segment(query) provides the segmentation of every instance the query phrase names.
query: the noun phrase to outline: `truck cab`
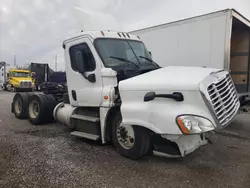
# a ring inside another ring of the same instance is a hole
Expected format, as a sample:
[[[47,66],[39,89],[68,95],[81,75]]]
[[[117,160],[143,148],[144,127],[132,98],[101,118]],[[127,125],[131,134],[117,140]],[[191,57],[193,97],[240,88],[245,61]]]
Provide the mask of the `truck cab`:
[[[58,121],[69,125],[76,130],[71,134],[95,140],[99,139],[104,143],[112,141],[117,151],[127,158],[139,158],[145,155],[150,151],[158,155],[177,156],[185,156],[201,146],[207,143],[209,132],[226,127],[236,115],[240,106],[235,87],[228,72],[223,70],[198,67],[177,67],[171,66],[162,68],[153,61],[149,52],[139,37],[127,33],[104,31],[96,32],[83,32],[78,35],[63,42],[65,57],[69,100],[69,104],[58,104],[54,111],[54,116]]]
[[[29,70],[18,69],[16,68],[11,68],[7,74],[7,79],[4,85],[4,89],[6,90],[9,89],[13,91],[32,91],[34,86],[34,84],[32,80],[31,74]]]

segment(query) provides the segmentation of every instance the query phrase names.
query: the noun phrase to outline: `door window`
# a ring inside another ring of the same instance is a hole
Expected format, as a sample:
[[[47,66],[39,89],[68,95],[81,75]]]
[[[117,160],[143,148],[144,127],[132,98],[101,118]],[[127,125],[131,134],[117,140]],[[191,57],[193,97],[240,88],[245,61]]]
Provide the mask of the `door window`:
[[[74,71],[78,71],[78,67],[77,62],[84,63],[86,68],[86,71],[94,71],[96,67],[95,61],[92,53],[90,49],[86,43],[82,43],[71,47],[69,51],[70,51],[71,66]]]

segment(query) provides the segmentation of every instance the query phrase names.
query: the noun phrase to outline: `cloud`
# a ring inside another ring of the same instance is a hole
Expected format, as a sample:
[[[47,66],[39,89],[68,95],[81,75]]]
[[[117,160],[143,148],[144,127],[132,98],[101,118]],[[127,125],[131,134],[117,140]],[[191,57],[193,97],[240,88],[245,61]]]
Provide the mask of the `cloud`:
[[[73,0],[69,1],[61,0],[20,0],[16,1],[12,0],[0,0],[0,61],[5,61],[9,63],[13,63],[13,54],[16,54],[18,64],[25,64],[30,61],[37,62],[45,62],[50,64],[54,68],[55,55],[58,54],[58,65],[59,69],[64,69],[63,51],[61,47],[63,40],[69,36],[79,32],[83,28],[86,30],[104,30],[108,29],[129,31],[141,28],[186,18],[226,8],[234,8],[250,19],[250,1],[248,0],[193,0],[159,0],[155,1],[149,0],[128,0],[124,1],[120,0]]]

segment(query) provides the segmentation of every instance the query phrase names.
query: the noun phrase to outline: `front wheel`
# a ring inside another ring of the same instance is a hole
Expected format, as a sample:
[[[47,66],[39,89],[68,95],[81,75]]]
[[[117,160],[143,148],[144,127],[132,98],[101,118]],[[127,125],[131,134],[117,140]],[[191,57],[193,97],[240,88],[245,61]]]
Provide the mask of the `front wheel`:
[[[11,92],[16,92],[17,90],[13,85],[11,88]]]
[[[149,151],[150,147],[150,138],[147,130],[143,128],[138,126],[126,125],[122,124],[122,118],[120,113],[118,114],[117,114],[113,122],[112,127],[112,139],[115,149],[116,147],[117,152],[121,154],[123,156],[132,159],[137,159],[141,158],[146,155]]]

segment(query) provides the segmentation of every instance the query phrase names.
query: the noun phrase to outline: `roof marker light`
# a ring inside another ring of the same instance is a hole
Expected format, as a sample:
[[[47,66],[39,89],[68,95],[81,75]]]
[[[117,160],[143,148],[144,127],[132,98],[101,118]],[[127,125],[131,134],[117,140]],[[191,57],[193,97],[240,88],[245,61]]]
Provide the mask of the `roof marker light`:
[[[105,36],[103,31],[101,31],[101,33],[104,37]]]

